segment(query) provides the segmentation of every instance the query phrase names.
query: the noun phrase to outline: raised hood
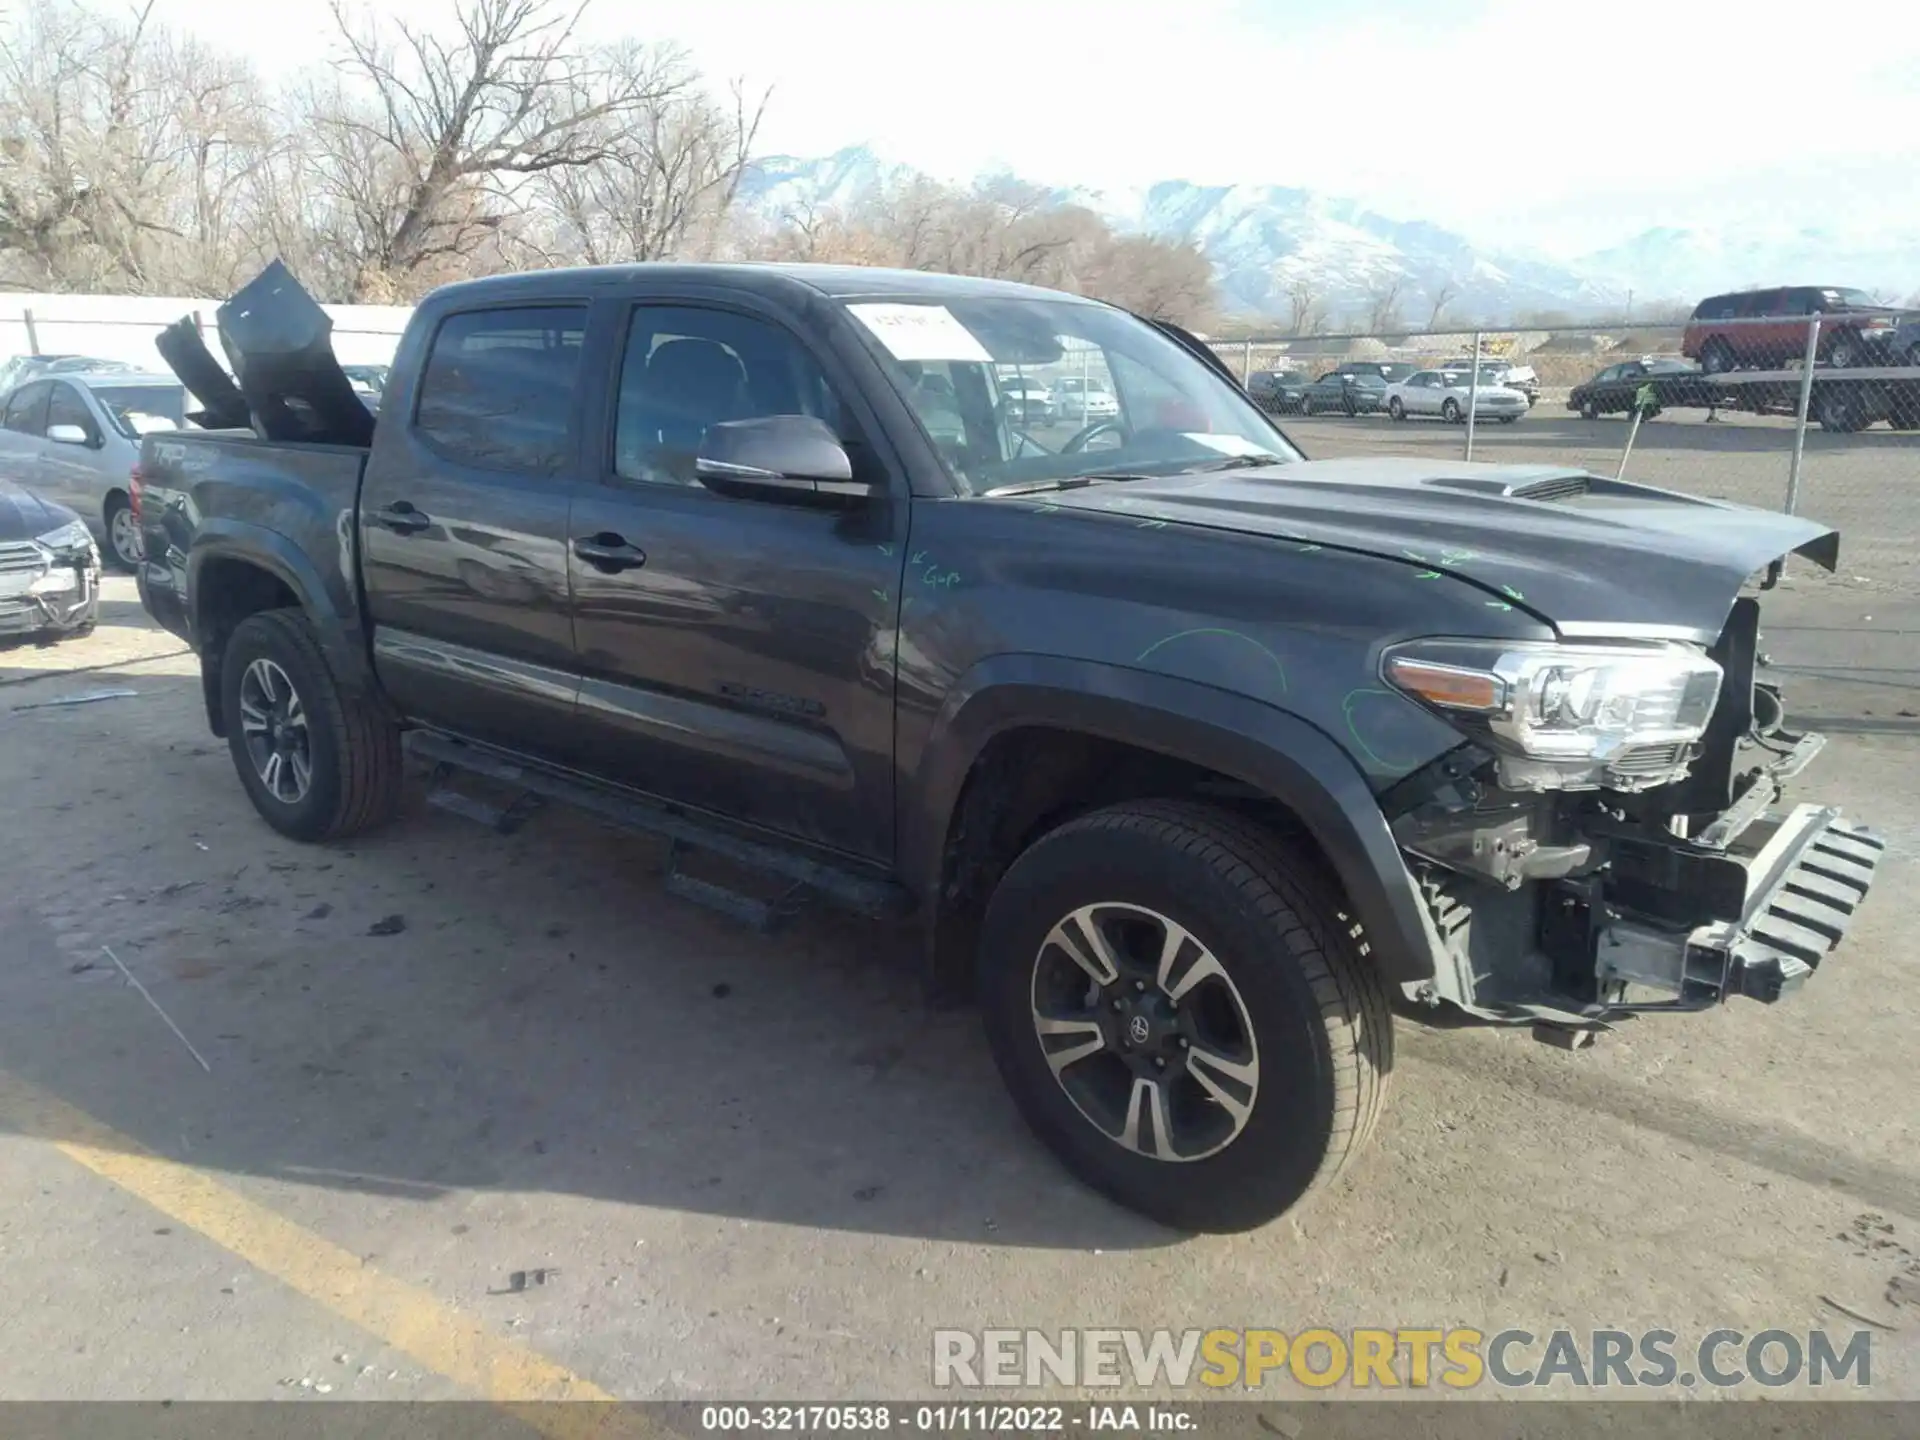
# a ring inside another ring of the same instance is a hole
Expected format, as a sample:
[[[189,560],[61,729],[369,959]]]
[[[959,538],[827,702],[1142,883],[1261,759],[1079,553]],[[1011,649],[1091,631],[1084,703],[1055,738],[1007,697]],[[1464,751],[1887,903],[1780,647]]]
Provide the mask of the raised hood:
[[[1354,458],[1317,461],[1099,485],[1046,497],[1064,507],[1093,510],[1122,508],[1128,515],[1230,530],[1397,559],[1433,575],[1454,574],[1555,626],[1564,635],[1652,633],[1710,643],[1717,638],[1744,582],[1776,560],[1797,552],[1832,571],[1838,560],[1838,534],[1819,522],[1604,478],[1571,468],[1493,465],[1405,458]]]

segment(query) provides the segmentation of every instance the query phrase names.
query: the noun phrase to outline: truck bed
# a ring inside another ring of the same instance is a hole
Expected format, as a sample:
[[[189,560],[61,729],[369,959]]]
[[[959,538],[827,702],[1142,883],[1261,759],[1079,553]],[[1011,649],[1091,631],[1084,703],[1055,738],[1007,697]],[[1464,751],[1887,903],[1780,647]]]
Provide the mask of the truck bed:
[[[298,598],[318,600],[358,631],[359,606],[352,551],[360,485],[369,453],[366,447],[263,441],[249,431],[189,431],[147,436],[141,449],[138,507],[147,557],[137,576],[142,599],[160,622],[198,648],[200,641],[188,603],[190,574],[219,559],[223,550],[243,544],[257,558],[263,554]]]

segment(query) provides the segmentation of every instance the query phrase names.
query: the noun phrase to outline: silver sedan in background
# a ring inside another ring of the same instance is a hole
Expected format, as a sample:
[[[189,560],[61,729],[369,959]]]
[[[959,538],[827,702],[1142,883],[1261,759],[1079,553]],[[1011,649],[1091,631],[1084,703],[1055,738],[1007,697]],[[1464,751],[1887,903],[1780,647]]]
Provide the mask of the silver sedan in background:
[[[1463,421],[1472,402],[1476,419],[1492,419],[1511,424],[1528,411],[1528,398],[1520,390],[1486,383],[1484,374],[1476,395],[1472,390],[1472,375],[1459,372],[1424,369],[1387,387],[1386,408],[1393,420],[1404,420],[1411,417],[1436,417],[1451,422]]]
[[[55,375],[29,381],[9,393],[0,407],[0,478],[78,514],[99,540],[104,556],[122,569],[133,570],[141,558],[140,532],[132,514],[129,478],[139,458],[141,439],[147,433],[178,429],[185,425],[186,391],[176,377],[135,372],[102,372]]]

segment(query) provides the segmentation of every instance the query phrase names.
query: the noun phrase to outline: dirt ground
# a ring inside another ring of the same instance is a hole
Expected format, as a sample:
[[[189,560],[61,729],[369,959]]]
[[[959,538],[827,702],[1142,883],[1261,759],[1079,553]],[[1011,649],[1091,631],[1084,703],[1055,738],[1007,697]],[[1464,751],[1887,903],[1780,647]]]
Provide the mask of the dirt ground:
[[[764,938],[663,892],[658,845],[552,809],[506,839],[420,802],[390,831],[344,848],[299,847],[258,822],[203,716],[191,657],[145,622],[127,581],[112,580],[101,630],[84,642],[0,652],[0,791],[10,843],[0,894],[0,1246],[10,1338],[0,1398],[926,1397],[932,1327],[1442,1326],[1707,1330],[1873,1330],[1873,1398],[1920,1398],[1920,988],[1911,896],[1920,874],[1920,677],[1878,658],[1920,621],[1843,586],[1789,586],[1768,605],[1771,659],[1836,736],[1804,788],[1880,825],[1893,850],[1850,943],[1793,1002],[1638,1024],[1574,1056],[1505,1032],[1401,1028],[1392,1102],[1375,1145],[1334,1190],[1297,1215],[1246,1237],[1180,1239],[1081,1191],[1021,1129],[970,1015],[922,1010],[908,935],[814,912]],[[114,689],[136,693],[68,707],[45,703]]]

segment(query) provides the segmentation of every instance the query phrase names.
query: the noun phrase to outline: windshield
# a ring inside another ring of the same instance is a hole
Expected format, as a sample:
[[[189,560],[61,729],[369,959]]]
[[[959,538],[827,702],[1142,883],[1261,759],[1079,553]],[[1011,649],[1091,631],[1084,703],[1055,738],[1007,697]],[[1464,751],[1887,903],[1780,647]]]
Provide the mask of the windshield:
[[[1107,307],[1065,300],[991,297],[947,302],[845,300],[847,310],[875,338],[880,355],[961,489],[975,493],[1003,486],[1111,475],[1170,475],[1261,459],[1290,462],[1301,457],[1243,391],[1154,327]],[[1070,370],[1090,394],[1113,397],[1112,410],[1088,420],[1076,404],[1040,420],[1006,403],[1016,391],[1044,389],[1040,375]]]
[[[92,392],[119,432],[132,439],[155,430],[178,429],[185,421],[185,392],[183,386],[139,385],[135,386],[93,386]]]
[[[1822,292],[1829,303],[1838,303],[1852,306],[1875,307],[1880,302],[1872,295],[1860,289],[1848,288],[1837,288]]]

